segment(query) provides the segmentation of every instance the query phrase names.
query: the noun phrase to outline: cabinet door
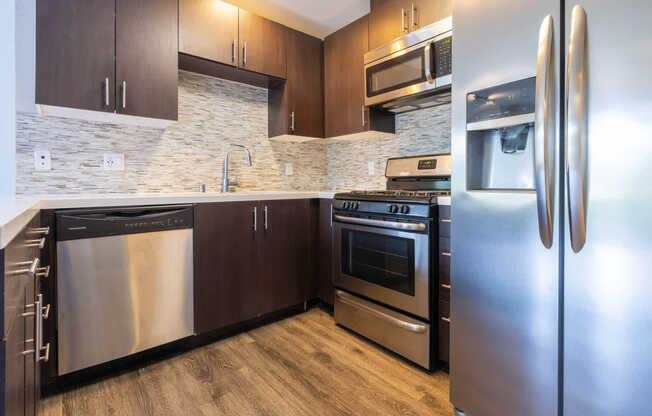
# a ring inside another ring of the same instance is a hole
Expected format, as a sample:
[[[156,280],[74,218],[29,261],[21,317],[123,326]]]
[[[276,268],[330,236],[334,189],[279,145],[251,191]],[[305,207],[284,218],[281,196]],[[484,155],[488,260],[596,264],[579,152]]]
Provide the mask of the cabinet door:
[[[281,201],[264,201],[260,203],[262,218],[262,235],[260,239],[258,285],[258,292],[260,296],[261,313],[268,313],[299,304],[305,301],[311,269],[311,224],[309,200],[285,200]]]
[[[366,118],[364,114],[364,88],[363,63],[364,55],[368,50],[368,16],[364,16],[358,20],[330,35],[324,41],[324,83],[325,105],[325,137],[331,137],[360,132],[366,130]]]
[[[115,81],[115,2],[104,0],[36,0],[36,103],[41,104],[89,110],[114,112],[115,107],[114,93]]]
[[[334,290],[332,280],[332,199],[319,199],[319,234],[317,260],[318,268],[316,273],[318,280],[318,296],[321,301],[332,306],[334,298]]]
[[[443,19],[452,15],[452,0],[412,0],[410,7],[410,31],[416,30],[420,28]],[[415,11],[411,11],[413,7]]]
[[[178,119],[178,0],[116,0],[116,79],[118,83],[116,90],[116,96],[118,112],[124,114],[154,118],[173,120]]]
[[[322,78],[323,58],[323,49],[321,40],[294,30],[289,30],[287,51],[288,57],[288,80],[292,98],[291,111],[294,115],[294,125],[291,133],[299,136],[316,137],[323,137],[324,133],[323,90]]]
[[[269,137],[288,134],[310,137],[324,137],[323,84],[323,49],[321,40],[297,31],[288,28],[287,57],[287,79],[286,83],[270,90],[268,99],[269,103],[268,115],[269,119]]]
[[[286,27],[275,22],[265,19],[247,11],[239,9],[240,67],[255,72],[283,79],[286,79],[286,50],[287,36]]]
[[[218,0],[179,0],[179,52],[228,65],[236,66],[238,61],[238,7]]]
[[[4,382],[2,386],[4,389],[4,412],[0,411],[0,414],[11,415],[25,415],[25,368],[26,360],[34,360],[34,354],[22,355],[23,351],[34,347],[33,342],[26,343],[26,325],[33,325],[34,319],[19,317],[20,322],[12,326],[5,341],[4,356],[3,356],[5,373],[3,376]],[[22,295],[21,302],[26,302],[26,298]]]
[[[220,328],[256,317],[259,312],[257,290],[257,252],[256,227],[260,230],[260,221],[255,219],[256,203],[244,202],[228,202],[230,203],[200,204],[195,208],[195,277],[194,281],[195,303],[195,332],[201,333]]]
[[[369,19],[369,49],[372,50],[386,43],[407,33],[410,28],[410,14],[411,2],[404,0],[371,0]]]

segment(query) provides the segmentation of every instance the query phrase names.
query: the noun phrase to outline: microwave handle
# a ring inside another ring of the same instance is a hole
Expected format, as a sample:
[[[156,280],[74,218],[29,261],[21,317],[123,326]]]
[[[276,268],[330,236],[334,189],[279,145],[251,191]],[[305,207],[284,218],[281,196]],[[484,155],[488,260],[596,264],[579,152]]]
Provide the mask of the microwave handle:
[[[435,80],[432,74],[431,61],[432,63],[432,42],[428,42],[424,49],[425,72],[425,73],[427,80],[430,84],[434,83]]]

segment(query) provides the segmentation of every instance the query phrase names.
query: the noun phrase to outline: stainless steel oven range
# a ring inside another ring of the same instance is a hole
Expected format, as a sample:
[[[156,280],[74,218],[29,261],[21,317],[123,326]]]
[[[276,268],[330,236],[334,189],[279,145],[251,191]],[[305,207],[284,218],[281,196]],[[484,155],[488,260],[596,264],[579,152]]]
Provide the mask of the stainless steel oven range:
[[[403,158],[389,159],[386,166],[387,189],[380,191],[357,191],[336,194],[333,204],[333,281],[336,288],[334,308],[336,322],[370,339],[429,370],[434,369],[437,325],[430,325],[436,314],[437,284],[436,280],[437,258],[437,198],[450,195],[450,154]]]

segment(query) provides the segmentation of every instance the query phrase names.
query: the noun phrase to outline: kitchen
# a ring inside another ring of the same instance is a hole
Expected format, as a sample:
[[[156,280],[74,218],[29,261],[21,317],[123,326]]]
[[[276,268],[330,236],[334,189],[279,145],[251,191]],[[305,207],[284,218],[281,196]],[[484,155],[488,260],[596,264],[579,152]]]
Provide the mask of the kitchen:
[[[144,1],[16,0],[2,6],[1,84],[11,98],[1,108],[0,240],[3,275],[0,414],[343,414],[578,415],[649,414],[649,366],[650,286],[646,279],[650,197],[645,157],[649,153],[644,109],[649,107],[645,53],[652,40],[646,23],[652,12],[641,0],[614,7],[601,0],[480,2],[476,0],[338,0],[325,4],[279,0],[184,0]],[[622,198],[637,210],[622,210]]]

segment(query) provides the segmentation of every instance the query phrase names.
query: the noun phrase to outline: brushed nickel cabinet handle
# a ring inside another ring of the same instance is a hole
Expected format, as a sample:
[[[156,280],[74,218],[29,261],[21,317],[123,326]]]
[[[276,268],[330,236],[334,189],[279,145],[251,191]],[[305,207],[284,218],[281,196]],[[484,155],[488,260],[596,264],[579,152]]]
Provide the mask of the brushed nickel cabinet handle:
[[[15,263],[14,265],[20,267],[30,266],[28,267],[10,271],[6,273],[7,276],[22,275],[26,275],[29,277],[35,277],[37,274],[39,268],[40,260],[37,256],[31,261]],[[33,247],[35,245],[25,245],[29,247]],[[34,243],[28,243],[31,244],[36,244]],[[40,241],[41,240],[35,240]]]
[[[247,60],[247,43],[245,40],[243,43],[243,61],[242,59],[243,66],[246,66]]]
[[[235,63],[236,61],[236,48],[237,40],[233,40],[232,45],[232,62]]]
[[[109,77],[106,77],[105,80],[104,85],[105,103],[105,107],[109,107],[110,105],[110,81]]]
[[[441,219],[440,222],[445,223],[451,223],[451,219],[449,218],[447,219]]]
[[[46,238],[44,236],[43,238],[26,240],[25,243],[24,247],[36,247],[40,249],[44,248],[46,242]]]
[[[125,109],[126,107],[127,88],[127,83],[123,79],[122,84],[122,108]]]
[[[449,290],[451,289],[451,285],[445,284],[441,284],[441,288],[442,287],[446,289],[450,289]]]
[[[449,252],[441,252],[442,255],[449,257],[451,257],[451,253]]]
[[[269,229],[268,224],[268,207],[266,206],[264,206],[264,229],[267,231]]]
[[[27,232],[26,230],[26,234],[31,235],[37,235],[41,236],[45,235],[49,235],[50,231],[50,226],[46,227],[30,228]]]
[[[409,31],[409,26],[406,26],[405,21],[406,13],[404,8],[402,8],[401,11],[401,33]]]
[[[445,322],[449,323],[451,322],[450,318],[446,317],[441,317],[441,320]]]
[[[291,113],[291,123],[290,128],[291,132],[294,132],[295,130],[295,113],[293,110]]]
[[[416,7],[414,3],[412,3],[412,11],[411,9],[412,14],[411,19],[412,17],[412,26],[416,28],[417,26],[418,28],[418,23],[416,19]]]
[[[362,122],[362,126],[364,127],[366,123],[365,110],[365,106],[363,105],[361,106]]]
[[[257,231],[257,207],[254,207],[253,210],[253,230],[256,231]]]

